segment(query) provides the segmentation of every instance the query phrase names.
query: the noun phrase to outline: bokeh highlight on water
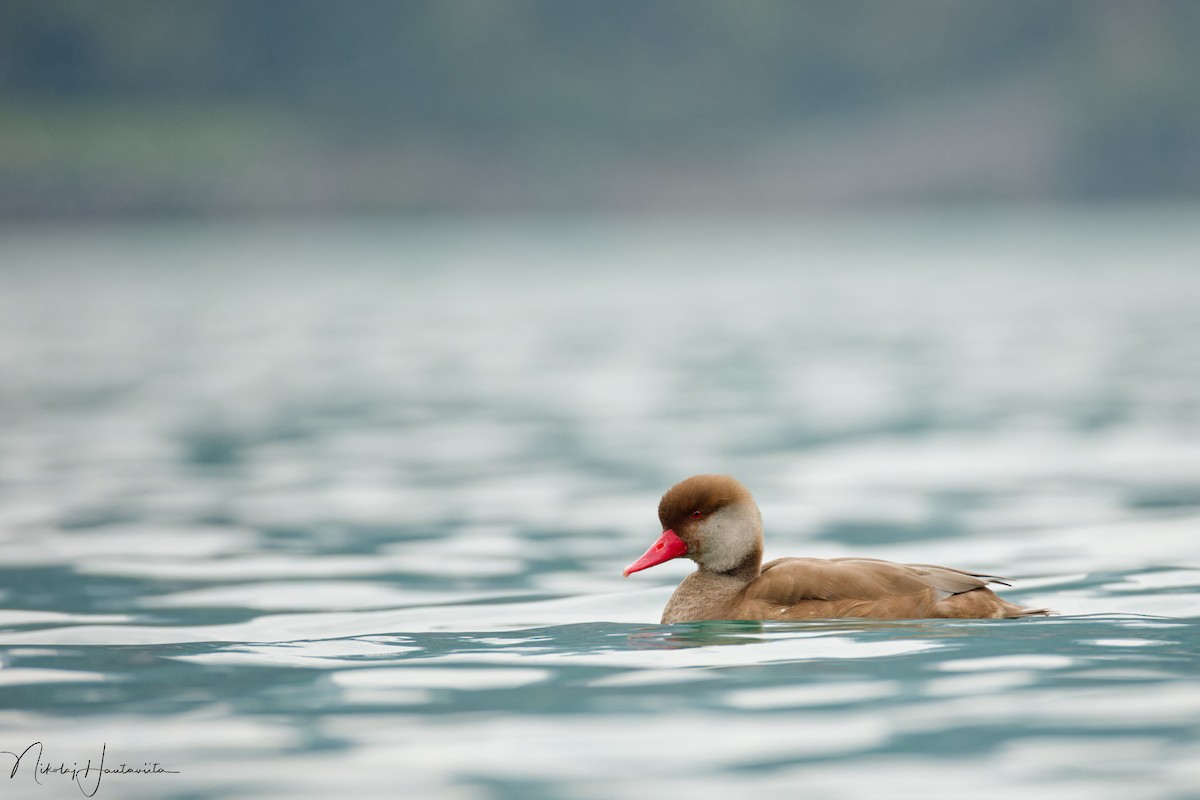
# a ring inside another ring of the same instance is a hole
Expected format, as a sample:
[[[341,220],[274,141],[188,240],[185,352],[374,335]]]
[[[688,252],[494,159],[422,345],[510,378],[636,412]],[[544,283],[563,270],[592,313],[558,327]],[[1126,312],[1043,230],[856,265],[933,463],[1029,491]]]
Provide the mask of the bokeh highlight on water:
[[[47,762],[158,762],[177,773],[105,776],[98,796],[212,798],[370,796],[461,798],[807,796],[1181,798],[1200,796],[1200,234],[1193,209],[806,220],[559,220],[6,230],[0,249],[0,751],[43,741]],[[732,472],[754,490],[767,520],[767,555],[862,555],[945,564],[1013,576],[1012,600],[1061,612],[1047,620],[656,624],[663,602],[690,566],[678,561],[623,581],[620,570],[656,537],[656,498],[676,480],[700,471]],[[77,797],[71,777],[0,770],[0,797]]]

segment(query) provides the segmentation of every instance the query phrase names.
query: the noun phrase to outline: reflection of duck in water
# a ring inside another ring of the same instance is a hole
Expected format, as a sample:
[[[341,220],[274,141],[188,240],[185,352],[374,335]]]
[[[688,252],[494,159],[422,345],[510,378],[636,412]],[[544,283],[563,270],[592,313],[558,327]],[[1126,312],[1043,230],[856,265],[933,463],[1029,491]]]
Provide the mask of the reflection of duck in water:
[[[731,476],[698,474],[672,487],[661,499],[658,515],[665,531],[646,553],[623,571],[627,575],[684,555],[700,567],[681,582],[664,609],[662,624],[713,619],[738,620],[794,620],[839,618],[914,619],[927,618],[1010,618],[1050,613],[1045,609],[1026,609],[1002,599],[986,586],[993,583],[1008,584],[1001,578],[932,565],[896,563],[867,558],[783,558],[762,564],[763,537],[760,511],[749,491]]]

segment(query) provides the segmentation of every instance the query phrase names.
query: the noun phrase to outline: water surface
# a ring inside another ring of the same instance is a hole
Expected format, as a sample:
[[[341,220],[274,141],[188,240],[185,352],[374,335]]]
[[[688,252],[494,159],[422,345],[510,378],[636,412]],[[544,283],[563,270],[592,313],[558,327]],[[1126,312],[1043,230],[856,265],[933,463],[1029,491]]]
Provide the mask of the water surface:
[[[173,772],[104,775],[96,796],[206,798],[373,796],[476,798],[809,796],[1191,798],[1200,792],[1200,237],[1190,210],[818,220],[631,221],[90,228],[4,231],[0,250],[0,751],[43,742],[43,765],[154,765]],[[677,561],[623,580],[619,572],[657,537],[656,500],[676,480],[699,471],[732,472],[753,488],[767,520],[767,555],[863,555],[952,565],[1014,577],[1011,600],[1059,610],[1049,620],[655,624],[669,592],[690,567]],[[28,755],[12,778],[0,767],[2,797],[67,798],[95,789],[95,775],[35,774]]]

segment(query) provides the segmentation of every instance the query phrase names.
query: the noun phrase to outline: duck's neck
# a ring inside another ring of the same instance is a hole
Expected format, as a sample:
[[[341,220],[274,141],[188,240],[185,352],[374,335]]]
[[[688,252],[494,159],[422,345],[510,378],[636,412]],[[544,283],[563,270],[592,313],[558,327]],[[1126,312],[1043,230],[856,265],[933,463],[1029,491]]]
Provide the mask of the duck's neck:
[[[762,554],[762,544],[758,544],[729,570],[707,570],[702,567],[700,571],[728,578],[732,578],[744,584],[755,580],[761,572]]]
[[[763,544],[761,515],[755,504],[736,504],[721,509],[713,514],[704,524],[699,550],[694,557],[701,571],[741,579],[744,583],[754,580],[760,572]]]

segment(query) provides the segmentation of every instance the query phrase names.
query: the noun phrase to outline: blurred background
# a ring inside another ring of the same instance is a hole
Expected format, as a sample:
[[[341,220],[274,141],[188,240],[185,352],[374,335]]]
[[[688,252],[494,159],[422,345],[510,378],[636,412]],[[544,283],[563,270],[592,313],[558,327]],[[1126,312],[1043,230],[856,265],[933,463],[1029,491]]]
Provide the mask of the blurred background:
[[[34,0],[0,3],[0,753],[44,740],[48,762],[82,763],[107,742],[110,761],[160,761],[178,774],[105,777],[105,792],[124,797],[694,798],[743,796],[928,797],[935,786],[970,786],[973,796],[1183,800],[1200,795],[1200,4],[1157,0],[655,1]],[[767,556],[863,556],[960,567],[1015,578],[1005,597],[1062,614],[1038,621],[843,622],[747,627],[655,625],[686,561],[620,578],[659,533],[656,502],[670,485],[695,472],[731,472],[750,486],[765,513]],[[3,797],[75,797],[78,789],[0,773]]]
[[[1200,94],[1195,89],[1200,8],[1183,0],[1072,2],[751,2],[555,3],[542,0],[419,2],[273,0],[190,2],[48,0],[8,4],[0,13],[0,216],[10,219],[651,210],[747,210],[908,204],[1138,201],[1194,198],[1200,189]]]

